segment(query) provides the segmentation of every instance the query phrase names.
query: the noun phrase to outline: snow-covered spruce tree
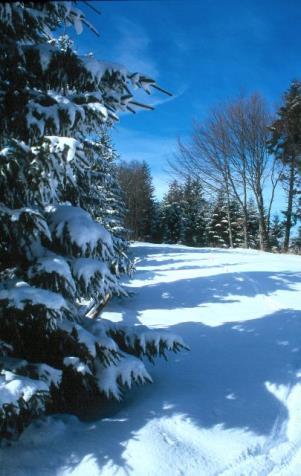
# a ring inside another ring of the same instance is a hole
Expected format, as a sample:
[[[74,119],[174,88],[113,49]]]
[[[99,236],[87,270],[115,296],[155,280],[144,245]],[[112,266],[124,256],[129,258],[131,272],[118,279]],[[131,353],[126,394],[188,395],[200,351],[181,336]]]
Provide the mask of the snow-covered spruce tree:
[[[162,205],[162,238],[164,243],[179,243],[183,244],[185,239],[186,227],[186,222],[183,191],[181,186],[175,179],[169,186],[168,191],[163,198]]]
[[[184,210],[185,218],[185,233],[184,244],[192,246],[206,246],[206,223],[204,214],[206,202],[203,196],[203,189],[200,180],[188,177],[185,181],[182,187],[183,191]]]
[[[159,201],[154,200],[153,205],[152,221],[151,236],[151,242],[154,243],[162,243],[163,237],[162,239],[163,234],[162,223],[162,203]]]
[[[272,251],[279,251],[281,248],[283,240],[284,234],[284,226],[279,217],[279,215],[275,214],[272,218],[270,228],[270,244]]]
[[[129,258],[128,253],[129,244],[127,239],[129,232],[124,226],[125,210],[125,205],[121,188],[118,181],[117,174],[117,161],[119,158],[113,146],[109,133],[109,128],[103,125],[97,140],[85,140],[84,145],[85,152],[89,159],[91,164],[89,169],[86,174],[81,174],[80,179],[83,191],[79,205],[88,211],[97,222],[102,223],[107,230],[111,233],[112,237],[114,252],[114,256],[110,266],[111,272],[118,276],[124,273],[131,275],[134,269],[132,260]]]
[[[63,411],[76,412],[97,395],[120,398],[123,386],[149,381],[150,377],[139,357],[146,356],[151,360],[169,349],[178,350],[184,345],[176,337],[141,328],[129,329],[98,318],[90,319],[88,311],[99,308],[106,296],[123,292],[116,275],[112,273],[110,267],[115,255],[112,234],[86,210],[78,205],[84,194],[79,177],[94,168],[85,141],[107,121],[117,119],[117,112],[137,106],[130,89],[132,85],[147,90],[157,85],[149,78],[97,60],[91,55],[80,57],[69,47],[62,47],[51,39],[51,32],[63,23],[74,25],[79,33],[86,22],[81,12],[70,2],[57,2],[13,2],[0,4],[0,48],[1,66],[0,191],[0,259],[0,435],[6,438],[19,434],[33,418],[46,412]],[[91,307],[83,304],[89,300]]]
[[[260,243],[259,242],[259,220],[256,205],[253,199],[250,199],[247,204],[247,213],[248,221],[247,223],[248,227],[247,227],[249,246],[252,248],[259,248]]]
[[[210,230],[211,217],[213,205],[208,198],[207,198],[204,203],[203,208],[203,212],[202,216],[203,218],[204,230],[203,239],[204,241],[203,246],[208,247],[210,246],[210,239],[211,235],[208,233],[212,230]]]
[[[135,160],[128,163],[122,161],[118,167],[118,178],[124,199],[126,212],[125,215],[125,224],[130,232],[130,238],[134,240],[146,241],[150,241],[153,233],[155,208],[154,190],[150,168],[145,161],[142,162]]]
[[[230,214],[231,220],[232,232],[233,246],[236,247],[242,247],[244,243],[243,227],[244,223],[244,217],[240,206],[238,202],[235,198],[232,198],[229,205]]]
[[[150,168],[146,161],[143,161],[141,171],[145,204],[142,213],[144,217],[144,220],[142,232],[142,236],[145,241],[150,241],[154,230],[155,222],[154,224],[155,216],[155,207],[154,190],[153,181]]]
[[[212,246],[231,247],[231,243],[229,229],[229,221],[231,224],[232,246],[237,247],[242,246],[243,242],[243,217],[238,203],[233,197],[229,202],[224,193],[220,192],[213,203],[209,215],[208,226],[207,224],[209,239],[209,245]]]
[[[297,234],[292,240],[291,250],[295,253],[300,254],[301,252],[301,228],[299,225],[298,229],[298,233]]]
[[[229,247],[229,235],[228,222],[227,207],[225,198],[223,194],[219,193],[214,202],[211,209],[210,220],[208,224],[209,246],[220,247]]]

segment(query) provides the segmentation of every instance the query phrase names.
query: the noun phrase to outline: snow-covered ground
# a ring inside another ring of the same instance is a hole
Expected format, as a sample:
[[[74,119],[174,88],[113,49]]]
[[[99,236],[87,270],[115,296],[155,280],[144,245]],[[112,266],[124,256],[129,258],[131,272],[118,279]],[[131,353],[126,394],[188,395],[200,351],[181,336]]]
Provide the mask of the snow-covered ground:
[[[192,351],[170,356],[169,362],[159,361],[150,371],[154,379],[154,384],[130,391],[123,403],[111,405],[109,417],[102,419],[103,411],[99,404],[89,411],[86,422],[82,422],[71,416],[55,416],[35,423],[25,431],[18,442],[0,452],[0,476],[94,476],[98,475],[171,476],[236,476],[278,475],[299,476],[301,472],[301,257],[269,254],[255,251],[212,249],[197,249],[174,245],[135,244],[133,249],[139,258],[138,271],[128,286],[136,293],[130,298],[114,304],[104,313],[104,317],[124,321],[129,324],[143,323],[154,328],[167,328],[183,337]]]

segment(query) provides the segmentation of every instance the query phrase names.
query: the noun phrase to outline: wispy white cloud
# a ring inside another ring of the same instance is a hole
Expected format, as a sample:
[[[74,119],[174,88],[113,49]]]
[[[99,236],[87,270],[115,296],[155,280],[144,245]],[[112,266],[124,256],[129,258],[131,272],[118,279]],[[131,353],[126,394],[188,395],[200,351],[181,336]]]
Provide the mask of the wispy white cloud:
[[[114,48],[114,56],[119,63],[125,65],[130,70],[134,72],[141,72],[155,78],[159,77],[159,71],[157,63],[151,54],[151,39],[147,32],[144,28],[128,19],[123,17],[118,17],[116,20],[115,28],[117,32],[118,38]]]
[[[152,50],[152,40],[146,29],[140,25],[124,17],[118,16],[115,21],[116,41],[114,48],[113,55],[117,63],[124,65],[130,71],[143,73],[159,81],[160,75],[160,67],[158,62],[154,57]],[[153,89],[151,96],[147,99],[144,91],[137,90],[135,93],[136,100],[143,103],[145,102],[152,106],[157,106],[168,102],[173,101],[183,95],[190,86],[187,82],[175,91],[170,91],[173,96],[168,96]]]
[[[172,101],[179,99],[189,89],[190,85],[187,83],[175,91],[169,91],[172,95],[170,96],[160,92],[157,92],[154,88],[150,96],[146,96],[145,91],[141,90],[136,90],[134,96],[135,96],[135,100],[143,104],[146,104],[152,107],[158,108],[157,107]],[[134,108],[136,113],[145,111],[143,108],[136,107]],[[120,116],[129,114],[133,113],[125,111],[121,113],[120,112]]]
[[[189,88],[190,86],[190,81],[189,83],[187,82],[175,91],[168,91],[173,95],[169,96],[168,96],[164,94],[155,94],[152,98],[151,105],[155,107],[156,106],[172,101],[179,98],[184,95]]]
[[[166,133],[159,135],[151,134],[147,131],[126,129],[119,124],[114,133],[114,140],[121,159],[127,161],[134,160],[145,161],[150,165],[157,197],[161,198],[168,188],[168,184],[172,179],[166,171],[168,167],[167,161],[171,159],[177,147],[176,135]],[[117,16],[114,20],[115,41],[113,46],[112,55],[117,62],[124,65],[130,71],[136,71],[147,74],[160,83],[161,68],[166,74],[166,63],[162,64],[162,55],[157,51],[158,45],[154,45],[152,39],[152,32],[148,31],[147,24],[142,25],[122,16]],[[183,83],[183,76],[178,75],[179,66],[177,62],[173,64],[174,58],[178,58],[179,54],[184,55],[188,48],[188,44],[184,35],[176,35],[176,37],[170,33],[170,53],[168,57],[170,72],[169,84],[173,84],[172,96],[168,96],[153,89],[151,96],[147,97],[143,90],[135,90],[135,97],[138,102],[145,103],[155,107],[180,98],[188,89],[190,85],[187,80]],[[166,79],[162,76],[163,88],[166,84]],[[172,53],[177,50],[177,55]]]
[[[158,52],[158,36],[153,29],[149,28],[147,22],[137,21],[120,14],[112,16],[111,23],[111,30],[112,40],[109,46],[110,52],[108,55],[114,63],[125,66],[128,71],[143,73],[153,78],[161,86],[171,92],[172,96],[169,96],[152,88],[150,97],[141,89],[135,89],[133,92],[136,101],[140,103],[155,107],[175,100],[179,98],[186,92],[190,85],[186,79],[184,85],[183,76],[179,74],[179,66],[177,63],[179,54],[175,54],[175,50],[181,54],[187,49],[186,38],[181,34],[173,36],[171,31],[164,33],[164,39],[168,38],[165,56],[160,49]],[[138,114],[146,110],[145,109],[137,107],[133,107]],[[102,57],[101,50],[97,51],[96,45],[97,57]],[[167,66],[170,74],[166,75]],[[121,114],[130,114],[127,111]]]

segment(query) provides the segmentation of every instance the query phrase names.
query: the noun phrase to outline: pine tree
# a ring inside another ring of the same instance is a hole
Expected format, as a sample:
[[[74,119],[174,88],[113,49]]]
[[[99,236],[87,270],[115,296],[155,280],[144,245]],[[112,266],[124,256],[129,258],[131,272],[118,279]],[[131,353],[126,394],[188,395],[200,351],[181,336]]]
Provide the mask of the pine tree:
[[[154,212],[155,208],[154,189],[150,167],[144,160],[142,163],[142,169],[141,171],[143,187],[143,193],[144,199],[143,204],[143,208],[141,212],[144,218],[143,223],[142,233],[142,238],[146,241],[150,241],[153,233],[154,223]]]
[[[280,220],[279,215],[274,215],[272,219],[272,221],[270,229],[270,245],[272,249],[276,250],[280,250],[280,249],[282,245],[282,241],[284,234],[284,227]]]
[[[89,156],[91,164],[90,169],[82,176],[85,186],[81,183],[85,192],[80,205],[91,213],[92,217],[97,221],[103,224],[106,229],[112,234],[112,238],[114,251],[114,258],[110,267],[113,273],[118,276],[124,273],[131,275],[134,269],[132,260],[128,257],[128,250],[129,244],[127,239],[129,232],[124,226],[125,216],[125,204],[123,198],[122,191],[117,178],[117,162],[119,158],[112,144],[108,127],[102,127],[100,135],[96,141],[85,140],[86,154]]]
[[[141,162],[137,161],[132,161],[128,163],[122,162],[118,168],[118,178],[123,194],[126,209],[125,218],[125,225],[130,231],[130,235],[133,240],[150,241],[153,232],[155,203],[154,196],[154,188],[152,182],[152,178],[149,166],[145,161]]]
[[[211,218],[213,211],[213,205],[210,200],[207,199],[204,204],[203,212],[204,228],[204,246],[208,247],[211,246],[211,230],[210,226],[211,222]]]
[[[248,224],[248,229],[247,227],[249,246],[252,248],[259,248],[259,223],[258,214],[257,210],[256,205],[253,199],[248,200],[247,208]]]
[[[206,242],[205,233],[205,229],[206,225],[204,215],[205,201],[203,197],[202,185],[198,179],[193,179],[189,177],[183,184],[183,199],[184,203],[185,225],[185,233],[184,244],[192,246],[205,246]]]
[[[295,199],[297,194],[300,193],[300,177],[301,163],[300,159],[301,147],[301,81],[293,81],[289,89],[284,96],[284,102],[278,111],[278,116],[271,126],[272,136],[270,143],[270,149],[276,156],[283,165],[283,171],[281,177],[282,183],[287,194],[287,203],[286,210],[283,212],[285,217],[284,224],[284,239],[283,248],[286,252],[289,246],[291,229],[296,222],[296,206]]]
[[[233,199],[230,202],[229,206],[231,219],[232,231],[233,246],[236,247],[242,247],[244,244],[244,229],[243,231],[244,223],[244,216],[242,212],[242,210],[237,200]]]
[[[210,220],[208,224],[209,246],[218,247],[226,247],[230,246],[229,235],[228,213],[226,200],[223,193],[219,193],[215,201],[212,205],[210,216]]]
[[[152,222],[151,235],[151,242],[156,243],[162,243],[163,239],[163,220],[162,215],[163,217],[162,203],[158,201],[155,200],[153,204]]]
[[[153,80],[137,73],[131,74],[126,69],[96,60],[93,55],[80,56],[74,52],[69,42],[55,42],[50,33],[64,23],[73,25],[79,33],[87,22],[82,13],[69,2],[13,2],[0,4],[1,108],[0,149],[1,172],[0,181],[0,229],[1,233],[0,256],[0,359],[1,364],[0,385],[1,396],[0,419],[0,433],[3,438],[17,435],[35,417],[45,412],[61,411],[76,412],[97,395],[120,398],[124,386],[149,381],[150,377],[139,357],[146,356],[151,360],[168,349],[177,350],[184,346],[176,337],[146,330],[138,327],[133,330],[98,318],[91,320],[89,311],[96,317],[107,296],[123,293],[122,288],[111,267],[116,255],[112,234],[105,227],[91,206],[85,205],[87,197],[87,174],[91,173],[91,183],[95,186],[93,174],[95,152],[99,146],[86,140],[107,121],[116,119],[119,111],[136,108],[137,104],[130,90],[131,85],[147,90],[156,86]],[[86,151],[89,147],[95,151],[91,154]],[[88,299],[91,303],[89,308],[85,303]]]
[[[186,228],[185,205],[183,190],[180,184],[175,179],[169,186],[168,191],[164,197],[162,203],[162,238],[164,243],[185,243]]]
[[[299,225],[298,229],[298,233],[297,236],[295,236],[292,240],[292,248],[295,253],[300,254],[301,252],[301,228]]]

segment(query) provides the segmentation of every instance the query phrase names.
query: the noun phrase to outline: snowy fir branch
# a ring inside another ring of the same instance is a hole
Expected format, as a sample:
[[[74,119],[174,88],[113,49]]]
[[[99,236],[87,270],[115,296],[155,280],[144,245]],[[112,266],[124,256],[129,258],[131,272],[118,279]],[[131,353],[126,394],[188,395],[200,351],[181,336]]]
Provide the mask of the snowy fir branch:
[[[114,162],[117,156],[110,139],[110,127],[120,112],[146,106],[135,101],[134,90],[139,88],[148,93],[157,86],[154,80],[142,74],[129,72],[122,66],[97,60],[93,55],[80,56],[73,49],[72,42],[65,36],[59,39],[53,38],[53,33],[63,24],[72,25],[79,34],[85,24],[94,30],[74,2],[13,2],[0,4],[0,82],[1,86],[0,103],[0,230],[1,234],[0,257],[0,438],[14,438],[35,418],[43,414],[61,411],[76,413],[97,396],[120,399],[125,387],[152,381],[140,357],[164,356],[167,350],[178,351],[184,344],[176,337],[121,329],[99,317],[100,310],[114,296],[126,296],[127,292],[120,283],[120,276],[125,273],[131,274],[134,267],[128,255],[127,231],[123,225],[124,207]]]

